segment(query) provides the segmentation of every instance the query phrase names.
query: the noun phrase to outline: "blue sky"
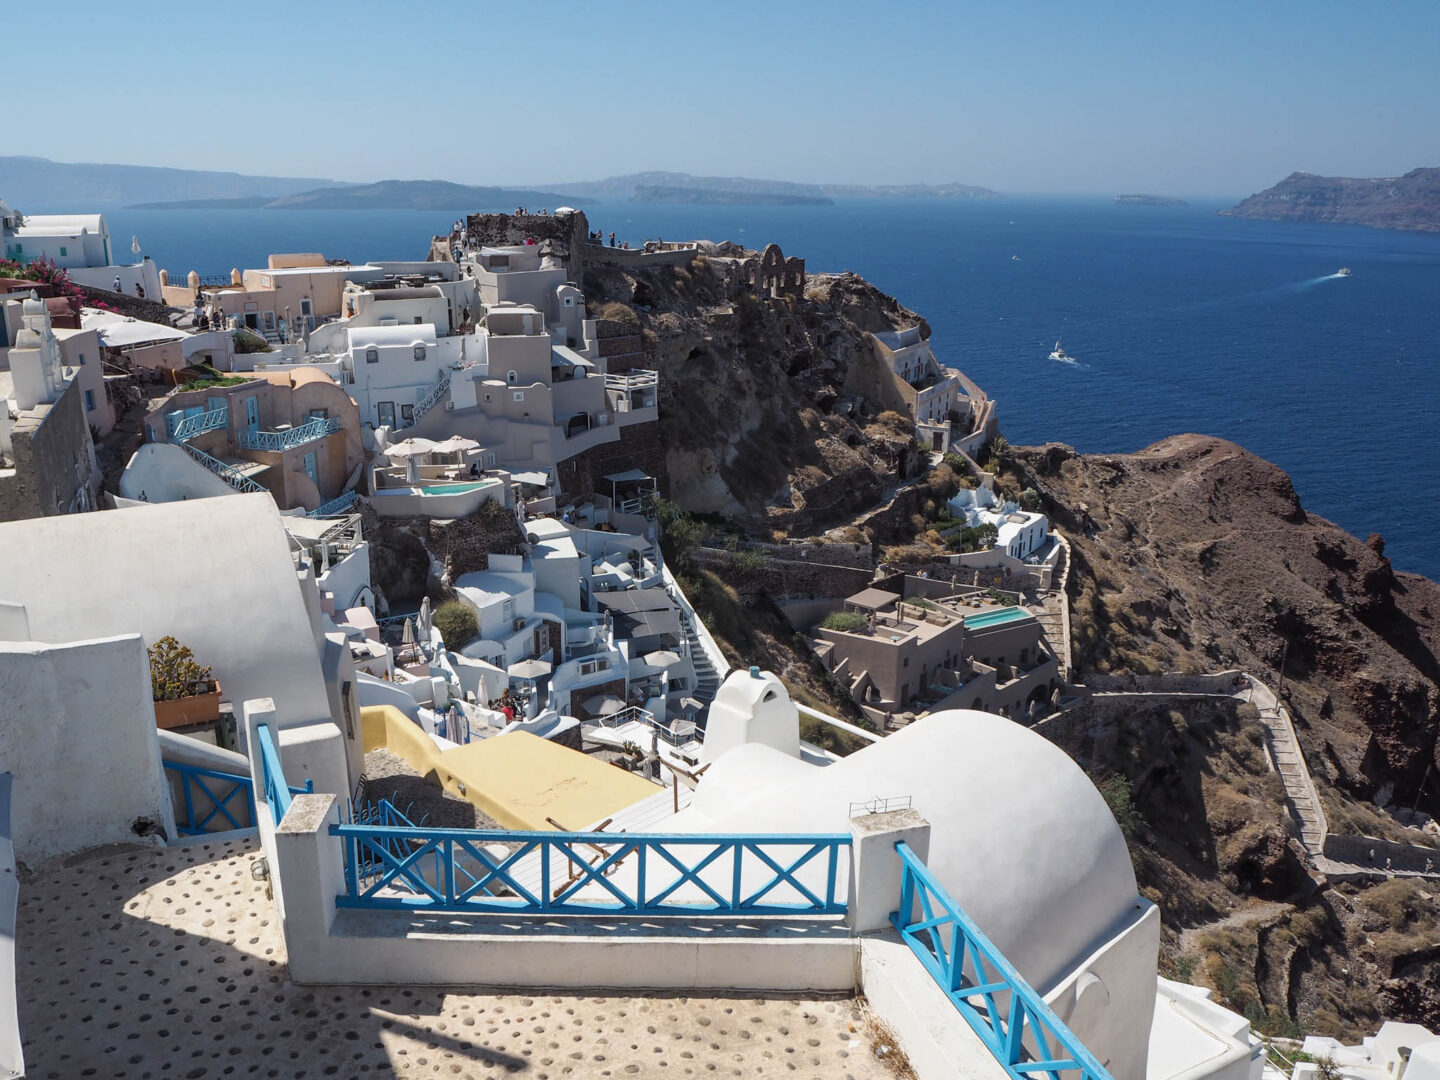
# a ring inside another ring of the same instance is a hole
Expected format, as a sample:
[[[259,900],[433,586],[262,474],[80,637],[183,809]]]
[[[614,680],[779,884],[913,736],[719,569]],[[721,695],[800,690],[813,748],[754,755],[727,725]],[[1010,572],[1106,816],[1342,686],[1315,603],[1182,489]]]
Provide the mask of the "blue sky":
[[[1,153],[354,180],[429,178],[504,184],[559,182],[651,169],[827,182],[967,182],[1017,194],[1146,192],[1230,196],[1262,189],[1296,169],[1336,175],[1389,175],[1440,162],[1439,3],[873,3],[519,3],[267,0],[155,7],[81,1],[63,5],[21,4],[5,13],[6,53],[23,67],[28,39],[40,57],[65,60],[51,74],[18,82],[10,100],[76,123],[11,124]]]

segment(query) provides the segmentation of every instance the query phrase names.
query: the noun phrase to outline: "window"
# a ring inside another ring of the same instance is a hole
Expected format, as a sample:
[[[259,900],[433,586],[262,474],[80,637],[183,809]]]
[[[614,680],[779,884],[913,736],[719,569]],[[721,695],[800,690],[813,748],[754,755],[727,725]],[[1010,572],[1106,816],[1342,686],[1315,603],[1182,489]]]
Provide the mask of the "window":
[[[508,599],[503,602],[502,609],[502,618],[507,621],[511,620],[514,616],[514,603],[512,599]]]
[[[516,402],[523,402],[525,398],[525,392],[522,390],[512,391],[512,400]]]
[[[306,297],[301,300],[301,312],[303,316],[309,316],[313,314],[313,308],[312,301]]]
[[[77,357],[77,366],[84,366],[85,362],[85,356],[83,353],[79,353]]]
[[[574,297],[570,296],[566,296],[564,300],[564,307],[574,307]]]
[[[84,393],[85,408],[87,412],[95,411],[95,400],[93,390],[86,389]]]
[[[422,316],[417,315],[413,317],[413,324],[421,324],[422,320]]]
[[[415,361],[424,361],[426,358],[426,347],[423,345],[416,345],[413,350],[413,356]]]
[[[414,406],[410,404],[402,404],[400,407],[402,426],[409,426],[413,424],[414,420]]]
[[[378,363],[379,359],[378,349],[373,347],[365,349],[365,362],[368,364]]]
[[[507,383],[514,386],[518,381],[518,376],[516,370],[510,370],[507,374]]]
[[[486,461],[487,467],[493,468],[496,463],[496,453],[488,453],[486,456]]]
[[[61,257],[65,257],[68,255],[68,251],[67,247],[61,246],[59,250]]]
[[[315,408],[310,410],[308,415],[310,420],[323,420],[328,419],[328,409],[322,408]]]

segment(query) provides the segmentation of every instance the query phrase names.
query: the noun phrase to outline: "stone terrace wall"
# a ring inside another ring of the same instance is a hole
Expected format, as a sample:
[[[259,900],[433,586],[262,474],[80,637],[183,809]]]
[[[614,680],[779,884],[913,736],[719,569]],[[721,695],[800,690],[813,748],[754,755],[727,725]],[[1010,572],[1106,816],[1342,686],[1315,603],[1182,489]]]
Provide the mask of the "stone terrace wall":
[[[838,599],[847,597],[868,587],[871,583],[872,571],[866,568],[830,565],[806,560],[771,558],[760,567],[740,573],[732,567],[737,554],[724,549],[701,547],[691,556],[697,565],[716,571],[740,592],[743,599],[750,599],[762,591],[777,599],[809,598]]]
[[[1124,692],[1142,694],[1234,694],[1243,684],[1244,673],[1237,670],[1216,673],[1201,674],[1166,673],[1156,677],[1137,674],[1089,674],[1084,679],[1085,685],[1094,692]]]

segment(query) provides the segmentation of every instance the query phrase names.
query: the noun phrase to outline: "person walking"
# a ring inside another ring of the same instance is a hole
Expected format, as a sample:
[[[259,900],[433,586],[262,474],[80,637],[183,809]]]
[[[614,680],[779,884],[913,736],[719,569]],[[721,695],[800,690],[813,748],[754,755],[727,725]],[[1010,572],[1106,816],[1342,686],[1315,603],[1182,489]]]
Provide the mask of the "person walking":
[[[113,278],[112,291],[118,293],[122,292],[122,283],[118,274]]]

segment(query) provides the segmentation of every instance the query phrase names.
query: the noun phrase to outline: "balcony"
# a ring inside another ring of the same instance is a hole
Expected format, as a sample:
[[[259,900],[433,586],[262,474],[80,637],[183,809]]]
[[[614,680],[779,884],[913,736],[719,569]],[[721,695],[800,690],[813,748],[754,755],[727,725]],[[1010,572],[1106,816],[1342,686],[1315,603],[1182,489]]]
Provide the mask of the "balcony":
[[[166,423],[170,440],[174,442],[184,442],[200,434],[228,426],[228,406],[223,405],[217,409],[201,412],[192,412],[182,417],[173,413],[166,417]]]
[[[269,431],[255,430],[243,430],[236,436],[236,443],[241,449],[272,452],[282,452],[329,435],[341,429],[339,418],[314,418],[301,425]]]

